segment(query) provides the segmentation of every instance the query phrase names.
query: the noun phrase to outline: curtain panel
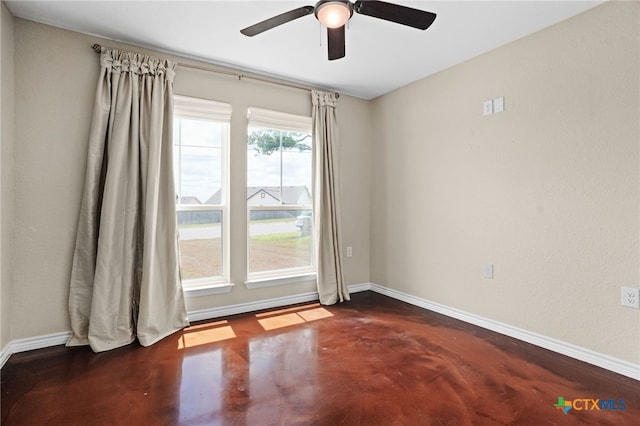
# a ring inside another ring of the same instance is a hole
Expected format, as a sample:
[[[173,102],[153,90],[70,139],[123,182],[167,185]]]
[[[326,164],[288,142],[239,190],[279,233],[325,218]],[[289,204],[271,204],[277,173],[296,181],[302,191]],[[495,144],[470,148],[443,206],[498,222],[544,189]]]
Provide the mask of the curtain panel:
[[[176,66],[173,62],[144,55],[103,48],[100,57],[100,69],[90,133],[85,184],[79,218],[70,283],[69,308],[72,331],[68,346],[89,344],[96,353],[129,344],[137,338],[143,346],[147,346],[188,325],[180,277],[172,158],[173,116],[173,81]]]
[[[317,282],[320,302],[325,305],[333,304],[351,299],[343,275],[342,265],[341,246],[338,164],[337,155],[337,95],[334,93],[312,90],[312,132],[314,140],[314,192],[314,233],[316,248]]]

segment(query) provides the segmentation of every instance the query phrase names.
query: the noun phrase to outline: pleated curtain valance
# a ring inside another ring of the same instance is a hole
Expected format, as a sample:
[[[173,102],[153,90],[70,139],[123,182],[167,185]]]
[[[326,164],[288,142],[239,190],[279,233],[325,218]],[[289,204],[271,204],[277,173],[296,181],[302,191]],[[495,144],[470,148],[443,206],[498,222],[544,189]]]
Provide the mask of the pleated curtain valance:
[[[162,59],[138,53],[115,50],[102,47],[102,52],[100,56],[100,60],[101,68],[110,73],[118,73],[129,72],[138,75],[150,74],[156,76],[165,76],[166,80],[173,82],[175,75],[176,64],[168,59]]]

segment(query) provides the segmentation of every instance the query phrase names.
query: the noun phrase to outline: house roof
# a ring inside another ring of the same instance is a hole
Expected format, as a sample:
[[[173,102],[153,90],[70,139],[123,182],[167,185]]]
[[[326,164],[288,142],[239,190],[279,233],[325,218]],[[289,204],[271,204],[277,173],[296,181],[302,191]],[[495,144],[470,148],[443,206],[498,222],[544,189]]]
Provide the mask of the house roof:
[[[305,194],[310,195],[306,186],[284,186],[281,193],[281,187],[247,187],[247,199],[249,199],[263,191],[284,204],[297,204],[301,196]]]
[[[195,196],[183,196],[179,197],[179,204],[202,204],[202,202]]]
[[[247,187],[247,200],[255,196],[261,192],[265,192],[270,196],[286,205],[287,204],[297,204],[300,197],[304,195],[311,196],[308,188],[303,185],[298,186],[286,186],[282,187],[282,195],[281,195],[280,187],[274,186],[257,186]],[[221,190],[217,190],[210,198],[206,200],[204,204],[220,204],[221,200]]]

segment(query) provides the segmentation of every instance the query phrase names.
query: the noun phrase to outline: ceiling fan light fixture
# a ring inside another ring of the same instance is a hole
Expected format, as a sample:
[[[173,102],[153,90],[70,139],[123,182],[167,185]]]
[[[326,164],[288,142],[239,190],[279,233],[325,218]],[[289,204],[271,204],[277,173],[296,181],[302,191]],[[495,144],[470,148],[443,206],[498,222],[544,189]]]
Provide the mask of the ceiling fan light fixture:
[[[353,13],[353,5],[348,1],[320,1],[315,7],[315,15],[322,25],[328,28],[338,28],[344,26],[349,20]]]

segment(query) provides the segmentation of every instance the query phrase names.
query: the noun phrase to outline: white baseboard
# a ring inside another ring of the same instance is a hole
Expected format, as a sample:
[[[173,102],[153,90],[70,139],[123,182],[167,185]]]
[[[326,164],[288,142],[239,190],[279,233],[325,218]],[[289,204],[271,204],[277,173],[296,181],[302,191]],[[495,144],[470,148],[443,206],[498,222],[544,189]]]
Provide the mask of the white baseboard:
[[[368,288],[373,291],[404,302],[466,322],[558,353],[608,370],[640,381],[640,365],[606,355],[578,346],[516,327],[443,305],[386,287],[371,283]]]
[[[12,353],[10,349],[11,343],[8,343],[2,350],[0,353],[0,368],[2,368],[8,360]]]
[[[66,344],[71,335],[70,331],[66,332],[61,332],[30,338],[16,340],[11,342],[12,353],[16,353],[48,347]]]
[[[301,294],[251,302],[193,311],[188,313],[188,317],[190,321],[197,321],[206,320],[239,314],[252,312],[284,306],[300,303],[310,302],[319,300],[319,296],[317,292],[310,292]],[[368,283],[349,285],[348,287],[349,293],[353,293],[370,290],[372,284]]]
[[[360,292],[371,290],[371,283],[363,283],[361,284],[349,285],[348,288],[350,294]]]
[[[0,355],[0,368],[3,366],[12,354],[38,349],[65,344],[71,335],[71,331],[67,332],[62,332],[28,338],[14,340],[8,343],[2,351]]]
[[[407,303],[463,321],[552,351],[605,369],[640,381],[640,365],[599,353],[565,342],[466,312],[424,299],[396,290],[372,283],[364,283],[349,286],[349,292],[354,293],[370,290]],[[233,305],[188,312],[189,321],[198,321],[251,312],[299,303],[318,301],[318,292],[311,292],[301,294]],[[52,334],[17,340],[9,342],[0,353],[0,369],[12,354],[36,349],[65,344],[70,336],[70,332],[61,332]]]

